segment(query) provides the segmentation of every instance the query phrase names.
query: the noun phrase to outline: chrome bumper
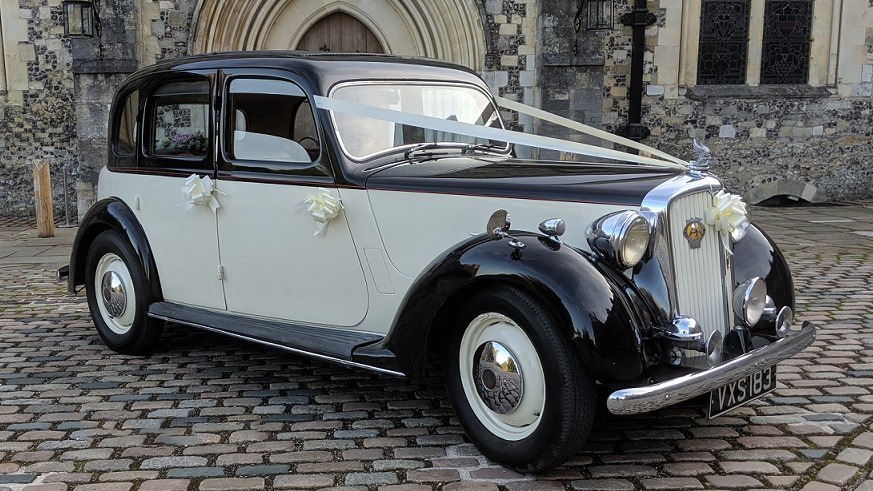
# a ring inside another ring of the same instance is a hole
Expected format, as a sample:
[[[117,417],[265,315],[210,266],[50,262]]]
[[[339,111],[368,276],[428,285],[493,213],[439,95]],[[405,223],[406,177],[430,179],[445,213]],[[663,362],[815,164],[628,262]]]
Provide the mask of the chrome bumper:
[[[657,410],[687,400],[742,378],[800,352],[813,343],[816,335],[816,328],[811,322],[804,322],[800,331],[793,331],[788,335],[768,345],[751,351],[739,357],[709,369],[647,386],[624,389],[613,392],[607,400],[607,406],[610,412],[617,415],[638,414]]]

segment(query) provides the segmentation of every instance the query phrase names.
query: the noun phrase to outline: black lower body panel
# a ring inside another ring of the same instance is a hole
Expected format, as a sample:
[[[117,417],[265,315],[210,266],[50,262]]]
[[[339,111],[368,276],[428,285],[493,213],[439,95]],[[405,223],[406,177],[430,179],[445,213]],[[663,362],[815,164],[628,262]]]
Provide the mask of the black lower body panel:
[[[353,353],[356,348],[373,344],[384,339],[381,335],[337,329],[300,325],[274,320],[252,318],[225,312],[218,312],[166,302],[155,302],[149,306],[148,316],[208,330],[292,351],[299,354],[394,375],[404,375],[385,366],[394,366],[391,360],[385,360],[385,365],[378,366],[353,361]]]

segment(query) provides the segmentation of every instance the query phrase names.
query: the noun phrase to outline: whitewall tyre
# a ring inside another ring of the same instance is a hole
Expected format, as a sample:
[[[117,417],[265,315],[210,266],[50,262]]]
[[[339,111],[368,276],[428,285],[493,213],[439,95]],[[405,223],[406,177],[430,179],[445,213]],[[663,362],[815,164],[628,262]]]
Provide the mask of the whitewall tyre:
[[[162,332],[163,323],[149,318],[146,314],[146,309],[153,299],[138,259],[126,239],[114,231],[104,231],[95,238],[90,247],[86,261],[86,292],[91,315],[100,336],[107,346],[118,352],[126,354],[146,354],[154,347]]]
[[[536,472],[553,468],[570,458],[582,447],[591,427],[595,409],[594,382],[584,369],[565,329],[545,305],[520,290],[509,286],[482,291],[461,308],[456,322],[443,347],[443,368],[447,389],[456,412],[469,437],[486,456],[502,464],[523,472]]]

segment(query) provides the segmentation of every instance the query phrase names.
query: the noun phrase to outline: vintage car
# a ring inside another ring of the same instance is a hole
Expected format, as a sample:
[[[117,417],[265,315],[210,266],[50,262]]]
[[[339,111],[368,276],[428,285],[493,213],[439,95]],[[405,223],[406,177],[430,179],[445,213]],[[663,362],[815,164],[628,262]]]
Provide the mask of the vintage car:
[[[470,440],[491,459],[521,471],[540,471],[563,463],[582,447],[591,428],[596,406],[621,416],[643,413],[708,394],[711,417],[774,390],[777,363],[813,343],[815,326],[794,323],[795,296],[788,264],[770,237],[745,221],[745,206],[707,171],[705,148],[689,168],[653,165],[629,152],[623,159],[532,160],[519,158],[516,131],[506,130],[495,98],[477,73],[440,61],[383,56],[262,52],[201,55],[164,63],[135,72],[118,90],[110,113],[108,162],[99,175],[99,200],[82,220],[67,269],[70,292],[83,285],[97,331],[109,348],[124,354],[147,354],[155,346],[165,322],[182,324],[351,367],[412,378],[428,367],[441,367],[451,402]],[[726,202],[733,211],[726,225],[711,215]]]

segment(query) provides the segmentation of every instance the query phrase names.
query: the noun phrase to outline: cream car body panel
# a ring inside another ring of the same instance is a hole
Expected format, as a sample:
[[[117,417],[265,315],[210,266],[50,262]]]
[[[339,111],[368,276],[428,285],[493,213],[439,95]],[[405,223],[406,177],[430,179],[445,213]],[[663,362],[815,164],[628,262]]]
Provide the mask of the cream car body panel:
[[[627,206],[584,203],[546,201],[526,199],[455,195],[420,192],[369,190],[369,197],[390,262],[403,274],[412,277],[418,276],[430,262],[463,241],[468,240],[473,235],[483,234],[489,216],[497,209],[507,209],[512,220],[512,228],[519,230],[537,230],[539,223],[548,218],[561,218],[566,222],[567,230],[561,240],[570,246],[588,250],[584,230],[593,220],[610,212],[632,208]],[[414,240],[414,246],[409,245],[409,240]]]
[[[314,235],[317,222],[305,210],[297,212],[292,209],[310,194],[322,192],[318,187],[218,180],[218,190],[225,194],[219,196],[222,206],[218,214],[218,241],[225,274],[224,287],[228,311],[309,324],[341,326],[354,326],[362,321],[368,309],[367,284],[346,219],[342,213],[330,222],[325,235]],[[325,189],[334,197],[338,196],[336,188]]]
[[[101,171],[100,198],[115,196],[122,200],[134,213],[146,233],[152,249],[165,300],[185,305],[225,310],[225,302],[223,286],[218,274],[219,257],[216,215],[208,206],[195,206],[188,208],[181,191],[186,178]]]

